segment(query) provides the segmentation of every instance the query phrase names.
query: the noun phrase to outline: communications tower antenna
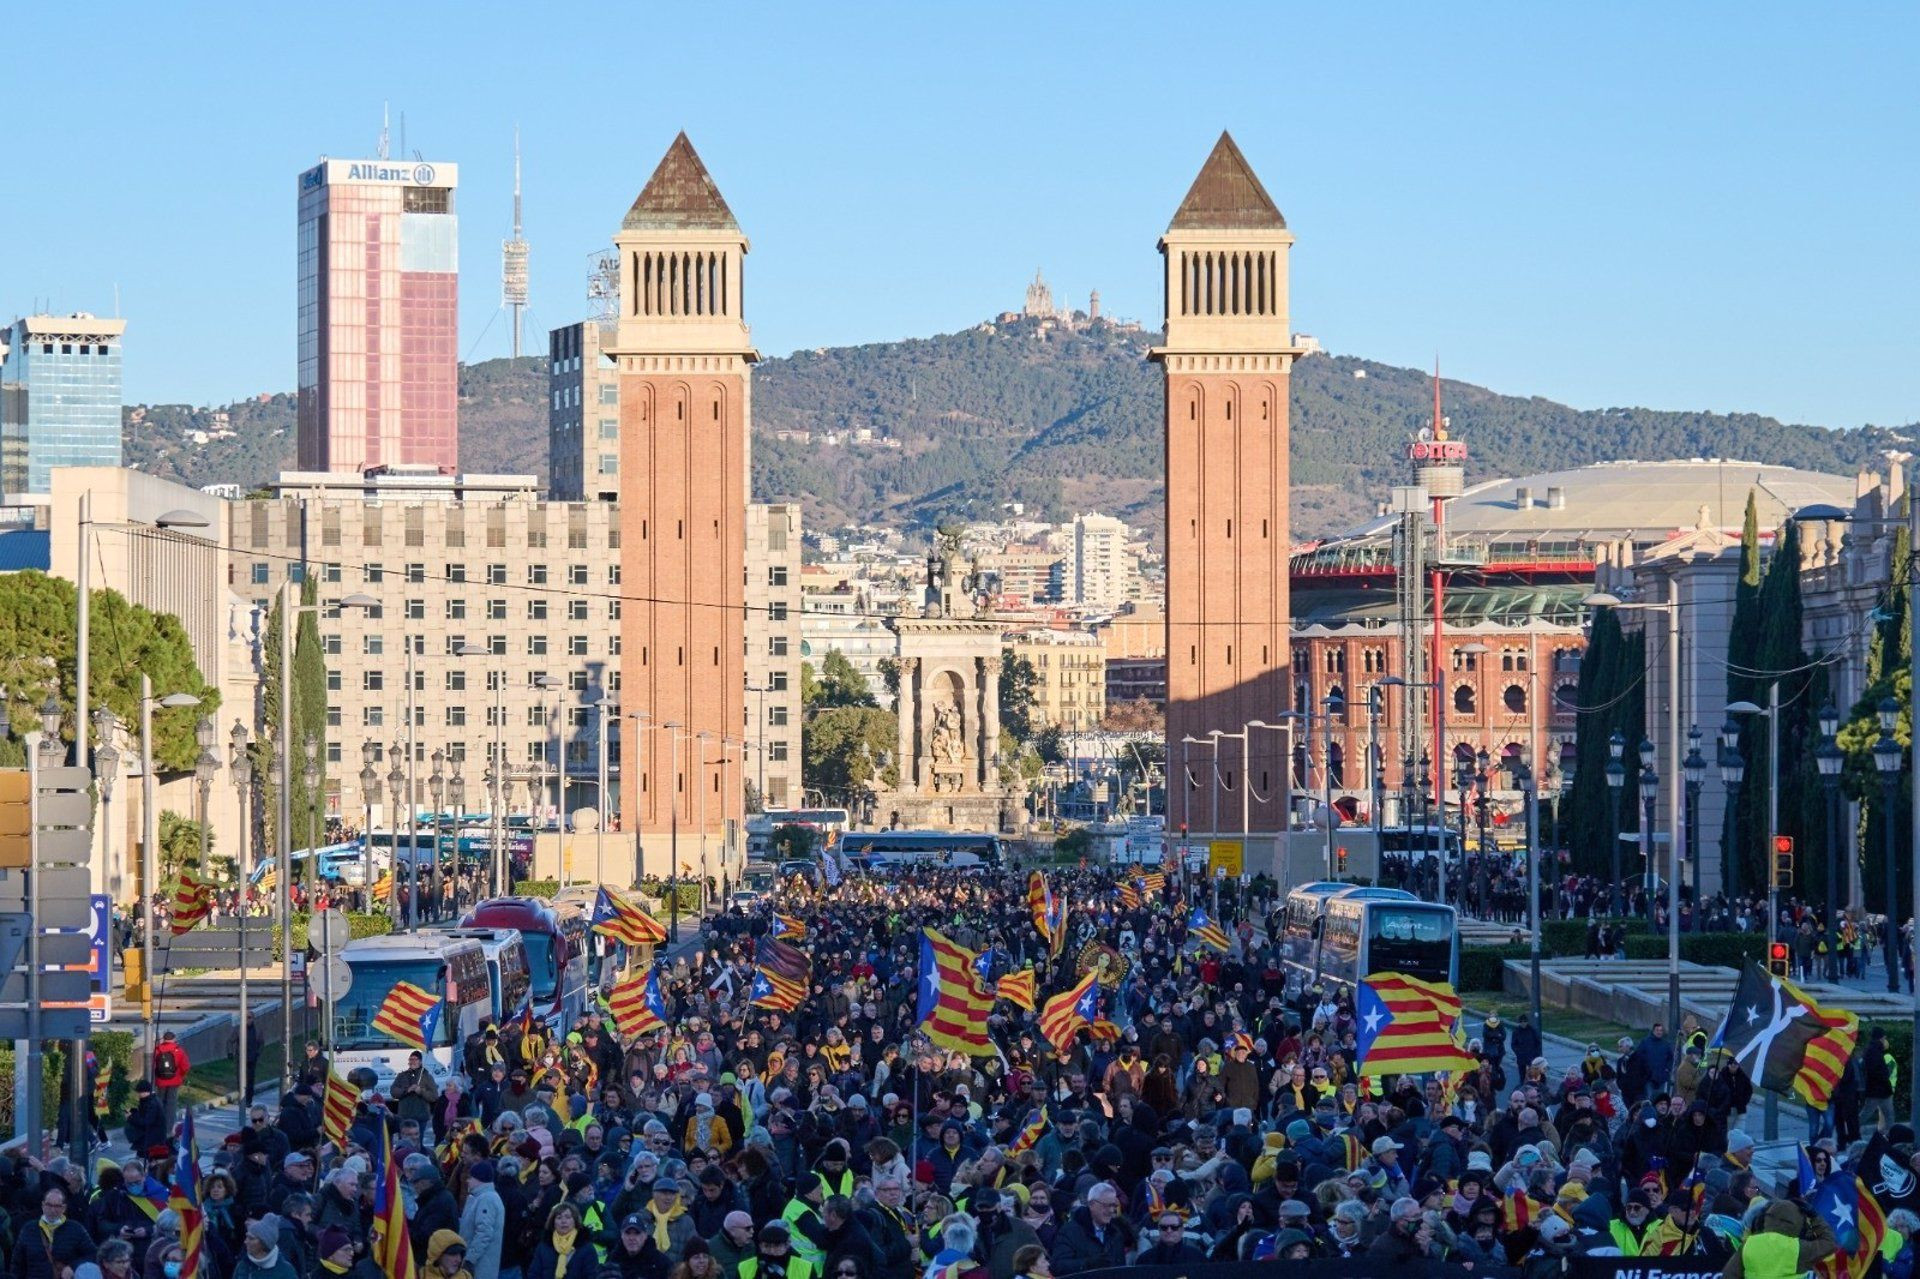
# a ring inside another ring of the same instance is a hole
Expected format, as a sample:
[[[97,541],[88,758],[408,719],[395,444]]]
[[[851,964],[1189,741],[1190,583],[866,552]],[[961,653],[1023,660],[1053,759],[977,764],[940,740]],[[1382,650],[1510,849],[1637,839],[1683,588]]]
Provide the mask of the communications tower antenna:
[[[613,246],[608,246],[589,255],[587,294],[591,310],[590,318],[604,327],[618,323],[620,302],[620,277],[619,254]]]
[[[517,360],[522,355],[523,319],[529,297],[529,246],[522,233],[521,162],[517,126],[514,133],[514,172],[512,234],[502,245],[502,305],[509,310],[511,318],[511,356]]]
[[[389,103],[383,102],[383,115],[382,126],[379,139],[377,158],[383,161],[389,159],[390,137]]]

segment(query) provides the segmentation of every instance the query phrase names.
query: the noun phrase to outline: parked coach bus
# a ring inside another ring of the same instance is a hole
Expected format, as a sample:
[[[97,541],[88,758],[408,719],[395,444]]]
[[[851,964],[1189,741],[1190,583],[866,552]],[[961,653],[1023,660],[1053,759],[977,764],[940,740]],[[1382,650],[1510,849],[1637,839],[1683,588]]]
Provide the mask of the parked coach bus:
[[[397,1073],[406,1069],[413,1047],[372,1023],[397,983],[406,982],[440,998],[439,1010],[422,1064],[440,1082],[461,1068],[461,1050],[467,1038],[492,1018],[493,996],[485,950],[478,940],[429,932],[361,938],[350,942],[340,955],[352,971],[351,987],[333,1003],[335,1064],[343,1075],[362,1065],[373,1070],[383,1091]]]
[[[460,920],[460,928],[509,928],[519,930],[525,948],[534,1015],[552,1027],[567,1028],[586,1006],[588,979],[588,915],[574,903],[556,904],[530,897],[497,897],[480,901]]]
[[[1287,990],[1293,995],[1315,986],[1352,988],[1361,978],[1384,972],[1397,972],[1426,980],[1457,983],[1458,949],[1456,913],[1451,906],[1423,901],[1410,893],[1390,888],[1361,887],[1324,881],[1302,886],[1289,894],[1284,912],[1282,951]]]

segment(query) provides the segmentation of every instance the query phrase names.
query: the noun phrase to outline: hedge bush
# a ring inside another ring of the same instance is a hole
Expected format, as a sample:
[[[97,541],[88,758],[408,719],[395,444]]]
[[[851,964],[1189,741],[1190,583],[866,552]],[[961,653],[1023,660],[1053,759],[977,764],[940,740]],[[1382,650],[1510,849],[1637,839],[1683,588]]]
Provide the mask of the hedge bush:
[[[1541,928],[1543,957],[1579,957],[1585,955],[1588,923],[1584,918],[1556,919],[1544,921]],[[1624,921],[1630,944],[1633,936],[1650,932],[1647,921],[1640,918],[1629,918]]]
[[[1749,961],[1763,961],[1766,942],[1765,934],[1720,932],[1706,933],[1683,933],[1680,938],[1680,958],[1686,962],[1739,969]],[[1663,934],[1632,934],[1627,937],[1627,954],[1630,959],[1665,959],[1668,949],[1668,937]]]
[[[392,931],[392,916],[382,912],[346,912],[350,938],[355,939],[372,936],[384,936]],[[310,946],[311,912],[294,912],[290,919],[290,926],[296,950],[303,951]],[[273,939],[273,953],[276,961],[282,958],[281,934],[268,923]],[[253,928],[256,922],[250,918],[249,929]]]
[[[1466,946],[1461,948],[1459,963],[1459,990],[1463,992],[1496,992],[1504,990],[1504,965],[1507,960],[1526,959],[1531,954],[1529,945],[1509,943],[1495,946]]]
[[[560,886],[557,879],[518,880],[511,885],[511,895],[533,897],[550,900],[558,893]]]

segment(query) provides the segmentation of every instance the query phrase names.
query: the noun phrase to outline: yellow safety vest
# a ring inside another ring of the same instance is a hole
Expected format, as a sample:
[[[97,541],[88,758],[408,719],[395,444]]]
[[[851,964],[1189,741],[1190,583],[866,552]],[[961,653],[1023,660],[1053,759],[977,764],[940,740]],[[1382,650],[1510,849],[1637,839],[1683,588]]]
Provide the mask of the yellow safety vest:
[[[804,1258],[790,1252],[786,1268],[787,1279],[812,1279],[814,1272],[814,1265]],[[738,1263],[737,1272],[740,1279],[754,1279],[758,1269],[758,1255],[745,1258]]]
[[[1742,1267],[1747,1279],[1796,1279],[1805,1272],[1799,1262],[1800,1241],[1796,1238],[1774,1233],[1761,1232],[1747,1236],[1741,1245]]]

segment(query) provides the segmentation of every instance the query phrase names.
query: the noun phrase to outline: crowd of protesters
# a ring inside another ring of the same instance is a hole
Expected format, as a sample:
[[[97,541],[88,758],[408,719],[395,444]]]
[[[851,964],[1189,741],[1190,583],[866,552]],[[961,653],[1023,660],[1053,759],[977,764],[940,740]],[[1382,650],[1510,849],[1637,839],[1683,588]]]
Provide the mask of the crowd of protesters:
[[[1474,1070],[1455,1077],[1359,1077],[1352,992],[1291,985],[1271,933],[1272,886],[1227,884],[1217,913],[1233,944],[1228,954],[1195,946],[1177,880],[1123,909],[1108,871],[1056,872],[1051,889],[1068,907],[1058,947],[1036,931],[1023,874],[924,869],[827,885],[794,879],[757,908],[707,918],[700,944],[659,967],[666,1028],[622,1038],[604,1004],[553,1034],[512,1021],[474,1036],[444,1077],[418,1061],[379,1087],[366,1076],[344,1141],[324,1139],[320,1100],[330,1069],[319,1045],[308,1045],[293,1094],[202,1158],[208,1232],[199,1279],[376,1279],[373,1156],[389,1135],[401,1168],[409,1244],[425,1279],[1045,1279],[1134,1265],[1362,1258],[1379,1268],[1424,1259],[1465,1263],[1477,1274],[1547,1279],[1580,1255],[1688,1257],[1740,1279],[1787,1279],[1833,1250],[1833,1236],[1794,1192],[1756,1177],[1743,1121],[1753,1088],[1692,1026],[1671,1039],[1663,1025],[1559,1072],[1549,1067],[1538,1026],[1470,1017]],[[145,1084],[126,1130],[134,1155],[100,1171],[95,1189],[63,1158],[0,1161],[0,1198],[15,1279],[182,1279],[178,1214],[148,1211],[138,1188],[171,1178],[172,1118]],[[1031,1011],[1001,999],[989,1019],[990,1049],[973,1054],[926,1042],[917,1023],[922,928],[983,954],[984,981],[1032,966],[1043,1000],[1097,967],[1105,993],[1095,1027],[1050,1045]],[[749,1005],[756,942],[782,927],[776,912],[802,921],[812,966],[808,997],[789,1014]],[[1920,1168],[1909,1129],[1892,1125],[1891,1055],[1874,1039],[1857,1060],[1869,1124],[1888,1130],[1895,1158]],[[1883,1262],[1894,1279],[1910,1272],[1915,1217],[1894,1211]],[[1859,1113],[1815,1151],[1831,1161],[1862,1136]]]

